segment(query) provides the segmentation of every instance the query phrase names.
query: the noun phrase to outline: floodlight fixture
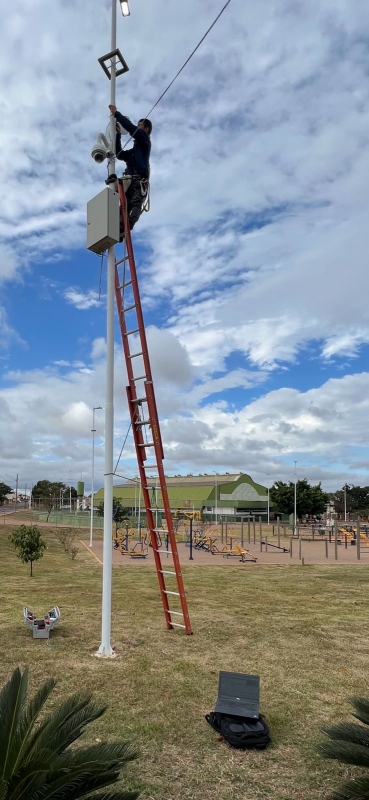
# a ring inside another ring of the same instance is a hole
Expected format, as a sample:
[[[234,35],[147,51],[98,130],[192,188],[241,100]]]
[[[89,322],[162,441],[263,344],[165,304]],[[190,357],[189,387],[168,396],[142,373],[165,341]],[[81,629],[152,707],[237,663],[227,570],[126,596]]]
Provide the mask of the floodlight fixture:
[[[130,11],[129,4],[128,0],[120,0],[122,13],[123,17],[126,17],[130,15]]]

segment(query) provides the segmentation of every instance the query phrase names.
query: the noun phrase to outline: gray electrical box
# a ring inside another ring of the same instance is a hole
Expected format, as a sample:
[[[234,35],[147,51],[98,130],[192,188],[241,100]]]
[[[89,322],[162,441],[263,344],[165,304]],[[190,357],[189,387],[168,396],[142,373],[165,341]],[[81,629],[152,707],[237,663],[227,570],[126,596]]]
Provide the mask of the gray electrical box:
[[[99,254],[103,253],[107,249],[119,242],[120,234],[120,221],[119,217],[120,209],[119,197],[118,193],[109,188],[106,188],[87,203],[87,249]]]

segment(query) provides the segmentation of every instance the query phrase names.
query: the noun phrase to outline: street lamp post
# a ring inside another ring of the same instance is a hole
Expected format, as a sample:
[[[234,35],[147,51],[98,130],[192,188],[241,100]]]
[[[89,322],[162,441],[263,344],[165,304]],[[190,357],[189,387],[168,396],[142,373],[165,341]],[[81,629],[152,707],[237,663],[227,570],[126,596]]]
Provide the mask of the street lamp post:
[[[92,461],[91,484],[91,496],[90,519],[90,539],[89,546],[92,547],[93,545],[93,528],[94,506],[94,456],[95,438],[94,440],[96,430],[95,427],[95,410],[102,410],[101,406],[98,407],[93,407],[93,417],[92,440]]]
[[[102,657],[113,657],[114,653],[111,643],[111,604],[112,582],[112,530],[113,508],[113,480],[114,466],[113,457],[114,435],[114,310],[115,288],[115,249],[113,245],[108,251],[107,284],[107,327],[106,350],[106,390],[105,413],[105,458],[104,481],[104,513],[102,613],[101,643],[97,654]],[[117,7],[117,0],[112,0],[111,11],[111,52],[116,51]],[[110,105],[116,106],[116,60],[114,55],[111,60],[110,83]],[[112,113],[110,120],[110,137],[113,144],[115,141],[116,127],[115,118]],[[115,171],[115,156],[109,160],[109,175],[113,175]],[[122,13],[128,12],[127,3],[121,3]]]
[[[15,490],[16,494],[15,499],[15,511],[17,511],[18,499],[18,491],[19,479],[18,472],[15,478],[9,474],[6,474],[6,476],[11,478],[11,479],[15,481],[16,485],[16,489]]]
[[[271,473],[267,473],[268,480],[267,491],[267,523],[269,526],[270,522],[270,483],[269,478]]]
[[[215,523],[217,526],[218,522],[218,497],[217,499],[218,493],[218,489],[217,478],[218,476],[216,472],[214,472],[215,476],[215,486],[214,484],[215,492]]]
[[[297,462],[296,460],[294,461],[295,467],[295,472],[294,493],[294,525],[293,530],[294,536],[296,532],[297,520]]]

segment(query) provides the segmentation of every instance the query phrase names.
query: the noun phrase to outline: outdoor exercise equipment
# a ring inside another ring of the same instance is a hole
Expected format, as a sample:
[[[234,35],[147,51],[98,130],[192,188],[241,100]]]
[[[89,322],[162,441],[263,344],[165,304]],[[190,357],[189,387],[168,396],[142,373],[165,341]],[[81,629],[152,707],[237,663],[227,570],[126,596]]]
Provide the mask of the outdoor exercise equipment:
[[[194,519],[201,523],[202,519],[201,511],[195,510],[191,512],[187,511],[187,509],[185,509],[177,508],[173,515],[173,520],[176,520],[182,518]]]
[[[46,613],[43,619],[37,619],[35,614],[26,607],[24,607],[23,612],[25,623],[32,631],[33,637],[35,639],[49,639],[50,633],[58,622],[60,617],[60,609],[56,606]]]
[[[210,538],[208,540],[209,550],[212,555],[221,555],[226,558],[231,557],[238,557],[240,561],[244,563],[248,561],[255,563],[257,562],[257,558],[249,551],[243,548],[237,544],[233,537],[231,537],[229,545],[230,546],[226,545],[222,548],[220,550],[216,544],[216,539]]]

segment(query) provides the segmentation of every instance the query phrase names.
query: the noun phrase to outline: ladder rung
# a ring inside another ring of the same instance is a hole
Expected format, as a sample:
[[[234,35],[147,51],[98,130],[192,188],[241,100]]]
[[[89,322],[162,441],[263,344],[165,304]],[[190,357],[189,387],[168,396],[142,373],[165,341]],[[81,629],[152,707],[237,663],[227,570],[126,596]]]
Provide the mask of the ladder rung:
[[[125,332],[124,335],[127,336],[134,334],[140,331],[140,328],[135,329],[130,331]]]
[[[132,359],[139,356],[143,355],[143,351],[136,353],[128,356],[129,359]]]
[[[118,261],[116,261],[116,266],[118,266],[122,263],[128,260],[129,260],[129,256],[128,255],[124,257]]]
[[[150,424],[150,419],[146,420],[144,420],[135,422],[134,424],[137,426],[143,426],[149,424]]]
[[[153,443],[145,443],[143,444],[139,443],[138,446],[141,447],[148,447],[155,446],[155,444]]]
[[[181,595],[179,594],[181,593],[172,591],[164,590],[163,589],[163,593],[170,595],[179,596]]]
[[[170,610],[168,610],[171,615],[178,615],[183,617],[183,612],[173,611],[169,609]]]
[[[157,550],[155,550],[155,552],[160,553],[166,553],[171,554],[172,551],[171,550],[159,549]]]
[[[146,380],[147,380],[147,376],[145,375],[137,377],[133,377],[133,381]]]
[[[132,305],[122,309],[122,311],[124,314],[133,309],[136,308],[136,303]]]
[[[175,627],[180,627],[185,629],[186,627],[186,626],[180,623],[176,623],[172,621],[171,620],[171,625]]]
[[[147,402],[147,398],[145,397],[140,397],[142,398],[138,398],[132,399],[131,403],[136,403]],[[129,333],[132,333],[136,331],[133,331],[128,333],[125,335],[129,335]]]
[[[159,572],[163,574],[168,575],[176,576],[176,573],[172,571],[163,570],[159,570]]]
[[[129,280],[129,281],[122,284],[118,286],[118,289],[121,290],[131,285],[133,281],[131,280]]]

